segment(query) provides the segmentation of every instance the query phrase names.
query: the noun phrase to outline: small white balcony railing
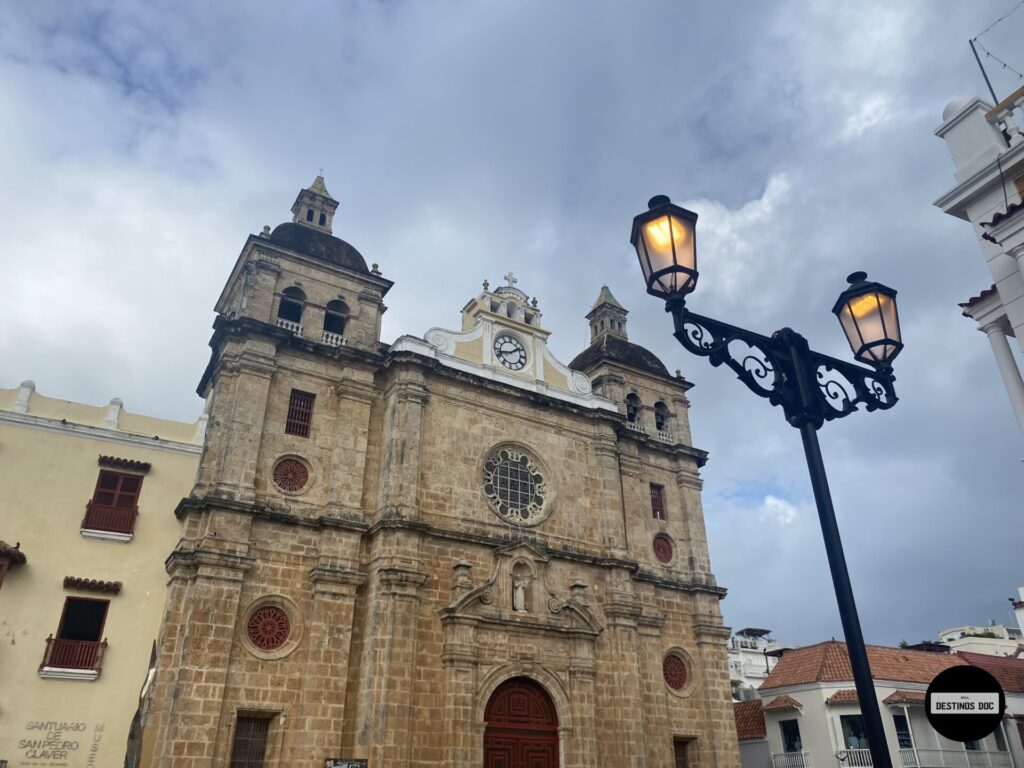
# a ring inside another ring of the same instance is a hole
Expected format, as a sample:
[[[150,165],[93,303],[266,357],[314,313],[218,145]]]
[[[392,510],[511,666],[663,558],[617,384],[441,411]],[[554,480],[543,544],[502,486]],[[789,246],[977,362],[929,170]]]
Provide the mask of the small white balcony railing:
[[[899,768],[1013,768],[1009,752],[992,751],[948,750],[901,748],[899,752]],[[837,755],[839,768],[867,768],[872,765],[870,751],[865,749],[841,750]]]
[[[659,440],[668,443],[674,443],[674,435],[670,432],[663,430],[658,429],[656,433]]]
[[[646,434],[646,430],[644,428],[640,423],[636,422],[627,421],[626,426],[629,430],[643,434]]]
[[[773,768],[810,768],[811,764],[809,753],[805,752],[785,752],[772,754],[772,760]]]
[[[322,333],[322,343],[329,346],[338,347],[347,345],[347,340],[343,335],[324,330]]]
[[[838,763],[841,768],[869,768],[873,765],[871,753],[869,749],[847,749],[845,750],[840,750],[837,754]]]
[[[302,331],[302,324],[297,322],[292,321],[281,318],[278,318],[276,322],[276,326],[282,328],[291,332],[295,335],[301,335]]]

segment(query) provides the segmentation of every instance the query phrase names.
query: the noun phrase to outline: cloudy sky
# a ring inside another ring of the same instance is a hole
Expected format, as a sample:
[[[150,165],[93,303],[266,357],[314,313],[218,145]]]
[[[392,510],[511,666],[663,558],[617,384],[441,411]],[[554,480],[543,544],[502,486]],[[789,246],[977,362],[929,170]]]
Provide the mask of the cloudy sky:
[[[946,146],[932,133],[948,100],[985,92],[966,40],[1013,7],[1013,0],[679,3],[556,2],[15,3],[0,17],[0,264],[7,281],[0,332],[0,388],[31,377],[45,395],[99,404],[119,395],[132,411],[192,421],[202,406],[194,390],[207,359],[213,304],[247,235],[287,219],[294,194],[323,168],[331,193],[342,202],[334,228],[397,284],[388,297],[383,340],[435,326],[458,327],[458,311],[482,283],[514,269],[524,290],[538,297],[554,353],[566,362],[586,345],[585,313],[604,282],[630,310],[630,334],[693,382],[691,419],[695,444],[710,451],[703,495],[715,575],[730,591],[723,608],[728,625],[770,627],[781,641],[802,644],[842,636],[798,434],[727,372],[690,356],[674,341],[660,303],[646,296],[627,242],[631,219],[653,194],[663,193],[700,213],[701,278],[693,309],[766,332],[790,324],[822,352],[849,354],[830,307],[855,268],[898,289],[906,348],[897,363],[899,406],[830,423],[820,433],[866,638],[875,643],[921,640],[948,626],[1008,620],[1007,599],[1024,580],[1020,550],[1023,445],[987,343],[956,305],[992,283],[969,226],[930,204],[954,182]],[[988,49],[1021,70],[1022,10],[982,38]],[[992,82],[1001,98],[1020,83],[997,64]]]

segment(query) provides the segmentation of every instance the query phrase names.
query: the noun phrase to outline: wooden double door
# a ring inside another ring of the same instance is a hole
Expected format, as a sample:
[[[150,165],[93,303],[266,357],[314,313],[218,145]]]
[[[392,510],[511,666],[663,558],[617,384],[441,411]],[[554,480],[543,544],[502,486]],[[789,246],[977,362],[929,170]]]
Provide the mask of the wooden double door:
[[[500,685],[492,695],[485,711],[484,768],[557,768],[559,764],[558,743],[558,718],[553,702],[541,686],[527,678],[513,678]]]

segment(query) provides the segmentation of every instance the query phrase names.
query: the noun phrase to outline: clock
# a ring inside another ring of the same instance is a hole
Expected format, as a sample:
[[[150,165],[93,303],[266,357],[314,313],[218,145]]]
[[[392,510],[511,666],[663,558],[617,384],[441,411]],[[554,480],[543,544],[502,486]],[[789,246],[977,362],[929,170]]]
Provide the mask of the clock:
[[[493,346],[495,357],[506,367],[515,371],[523,369],[526,363],[526,352],[524,347],[518,339],[508,334],[501,334],[495,338]]]

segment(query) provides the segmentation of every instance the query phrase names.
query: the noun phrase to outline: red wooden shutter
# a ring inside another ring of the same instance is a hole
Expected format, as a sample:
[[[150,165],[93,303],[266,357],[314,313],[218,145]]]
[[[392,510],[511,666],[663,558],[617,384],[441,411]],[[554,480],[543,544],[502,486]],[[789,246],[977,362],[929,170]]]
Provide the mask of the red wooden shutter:
[[[315,395],[313,394],[292,389],[286,422],[285,433],[303,437],[309,437]]]
[[[96,488],[93,497],[93,503],[103,506],[124,509],[133,509],[137,508],[143,477],[136,475],[132,475],[104,470],[100,470]]]

